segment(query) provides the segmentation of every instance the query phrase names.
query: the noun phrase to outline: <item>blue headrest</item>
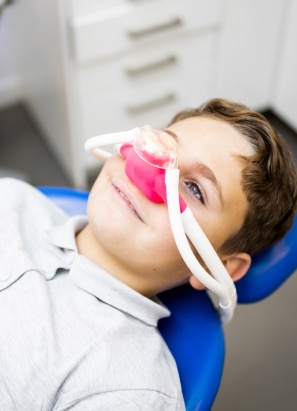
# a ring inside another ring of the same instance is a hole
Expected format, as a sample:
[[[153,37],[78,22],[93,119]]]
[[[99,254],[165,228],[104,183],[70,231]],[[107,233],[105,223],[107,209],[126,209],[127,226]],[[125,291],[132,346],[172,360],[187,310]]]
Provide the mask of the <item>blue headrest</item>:
[[[236,287],[238,295],[238,303],[250,303],[259,301],[267,297],[275,291],[294,271],[297,267],[297,216],[296,218],[293,227],[282,240],[266,249],[266,250],[253,258],[252,265],[246,276],[236,283]]]

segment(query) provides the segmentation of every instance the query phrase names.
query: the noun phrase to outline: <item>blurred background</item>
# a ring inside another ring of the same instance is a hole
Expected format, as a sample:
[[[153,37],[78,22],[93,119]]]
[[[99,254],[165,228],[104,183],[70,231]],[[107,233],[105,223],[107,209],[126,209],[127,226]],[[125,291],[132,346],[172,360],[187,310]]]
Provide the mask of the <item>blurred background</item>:
[[[225,97],[241,102],[265,114],[287,141],[297,158],[297,55],[295,43],[297,39],[297,0],[289,0],[117,0],[0,0],[0,176],[14,176],[26,180],[35,185],[65,185],[88,189],[100,169],[97,162],[83,152],[84,140],[94,135],[128,129],[146,123],[162,129],[178,110],[199,104],[212,97]],[[278,292],[266,301],[248,306],[240,306],[232,323],[226,329],[226,361],[223,379],[213,410],[244,411],[291,411],[297,407],[297,330],[295,318],[297,311],[297,278],[293,275]]]

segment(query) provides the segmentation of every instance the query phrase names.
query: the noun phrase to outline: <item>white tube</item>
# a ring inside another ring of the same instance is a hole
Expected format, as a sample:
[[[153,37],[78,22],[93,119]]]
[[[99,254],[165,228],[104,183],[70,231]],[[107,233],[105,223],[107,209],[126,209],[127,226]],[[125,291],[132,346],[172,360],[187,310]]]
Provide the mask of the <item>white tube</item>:
[[[179,205],[179,197],[178,190],[176,189],[179,178],[179,170],[176,169],[166,170],[166,179],[167,199],[169,218],[174,238],[178,248],[185,262],[193,274],[208,288],[223,297],[225,294],[225,288],[212,277],[209,274],[201,265],[197,260],[192,250],[185,233]]]
[[[179,169],[168,169],[166,172],[166,186],[168,210],[170,223],[175,241],[181,255],[193,275],[194,275],[210,290],[218,296],[221,319],[224,324],[231,320],[236,303],[236,290],[232,280],[209,241],[192,214],[188,208],[184,211],[185,219],[180,212],[178,187],[179,183]],[[212,277],[201,265],[195,256],[192,250],[185,233],[184,222],[187,227],[187,233],[193,244],[208,267],[215,278]]]
[[[98,148],[102,146],[114,145],[122,143],[126,143],[133,142],[135,137],[135,133],[140,130],[139,128],[135,128],[130,130],[121,132],[117,132],[108,134],[95,136],[90,138],[85,142],[84,147],[87,152],[91,152],[95,156],[101,160],[104,161],[113,155],[109,151]]]
[[[225,292],[219,299],[219,304],[222,320],[224,323],[229,322],[232,318],[234,309],[235,309],[237,301],[237,295],[236,288],[232,279],[207,237],[192,214],[191,210],[188,207],[182,215],[182,219],[186,234],[187,234],[194,246],[216,280],[224,286]]]
[[[224,285],[233,289],[234,284],[230,276],[207,237],[194,217],[189,207],[188,207],[182,215],[183,224],[185,229],[186,234],[187,234],[194,246],[202,257],[207,266],[212,273],[214,277]]]

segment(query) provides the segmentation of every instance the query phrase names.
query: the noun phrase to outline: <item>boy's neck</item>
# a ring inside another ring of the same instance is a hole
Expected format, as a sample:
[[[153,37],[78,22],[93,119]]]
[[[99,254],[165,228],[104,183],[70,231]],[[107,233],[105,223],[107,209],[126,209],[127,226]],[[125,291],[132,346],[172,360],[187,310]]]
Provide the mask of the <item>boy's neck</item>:
[[[83,255],[95,264],[103,269],[111,275],[128,286],[146,297],[154,299],[157,292],[147,279],[146,277],[141,277],[125,267],[109,253],[109,250],[104,249],[96,237],[95,237],[89,224],[87,224],[76,236],[76,243],[79,254]]]

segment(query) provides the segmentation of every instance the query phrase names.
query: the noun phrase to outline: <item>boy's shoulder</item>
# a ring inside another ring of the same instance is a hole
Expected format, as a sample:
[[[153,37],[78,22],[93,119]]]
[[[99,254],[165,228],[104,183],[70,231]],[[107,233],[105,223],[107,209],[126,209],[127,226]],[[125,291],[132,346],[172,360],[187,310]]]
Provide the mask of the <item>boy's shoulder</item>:
[[[36,188],[25,182],[9,178],[0,179],[0,190],[1,194],[0,209],[0,232],[1,254],[0,279],[0,291],[6,288],[15,282],[23,273],[36,268],[35,256],[43,250],[48,249],[48,230],[57,225],[63,224],[68,218],[53,202],[46,197]]]
[[[4,206],[5,207],[10,207],[14,204],[20,203],[28,198],[32,198],[36,197],[36,193],[38,190],[34,187],[28,183],[24,181],[9,177],[5,177],[0,179],[0,184],[1,202],[0,206],[2,210]]]
[[[32,215],[33,218],[38,219],[50,215],[58,219],[58,222],[65,219],[65,213],[59,208],[37,188],[25,181],[12,178],[0,178],[0,195],[1,193],[0,212],[3,219],[3,216],[12,212],[16,212],[20,215]]]
[[[0,208],[0,240],[10,248],[12,245],[8,239],[18,239],[22,243],[31,243],[33,238],[37,239],[44,236],[44,233],[53,226],[63,224],[69,217],[55,204],[35,187],[23,181],[11,178],[4,178],[0,180],[0,191],[1,195]]]
[[[2,201],[6,203],[9,200],[15,199],[15,200],[19,199],[21,194],[28,193],[32,193],[32,194],[39,191],[33,186],[27,182],[25,181],[10,177],[3,177],[5,178],[0,178],[0,190]]]

